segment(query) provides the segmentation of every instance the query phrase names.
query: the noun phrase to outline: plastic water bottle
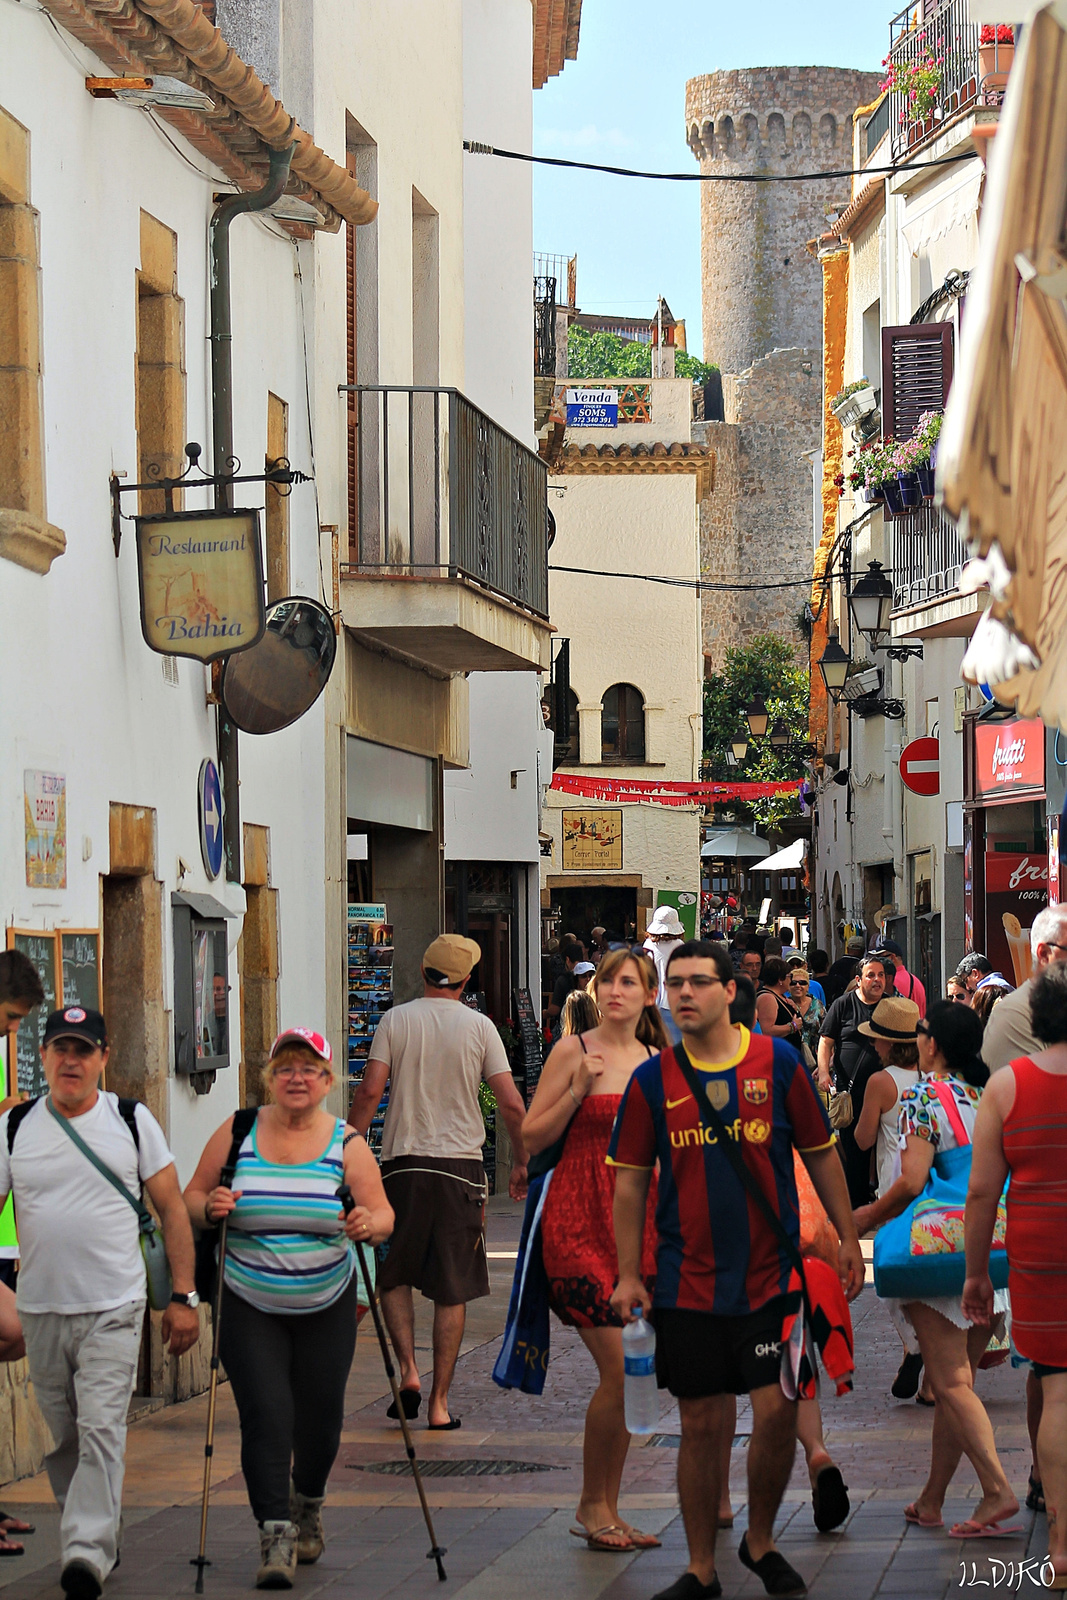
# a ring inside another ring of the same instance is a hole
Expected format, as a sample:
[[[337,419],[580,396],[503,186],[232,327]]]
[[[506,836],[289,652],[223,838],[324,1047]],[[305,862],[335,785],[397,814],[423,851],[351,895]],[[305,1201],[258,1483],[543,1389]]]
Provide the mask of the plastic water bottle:
[[[633,1434],[646,1434],[654,1432],[659,1420],[659,1402],[655,1368],[656,1332],[640,1313],[640,1307],[635,1305],[632,1309],[639,1315],[622,1329],[624,1361],[624,1407],[626,1429]]]

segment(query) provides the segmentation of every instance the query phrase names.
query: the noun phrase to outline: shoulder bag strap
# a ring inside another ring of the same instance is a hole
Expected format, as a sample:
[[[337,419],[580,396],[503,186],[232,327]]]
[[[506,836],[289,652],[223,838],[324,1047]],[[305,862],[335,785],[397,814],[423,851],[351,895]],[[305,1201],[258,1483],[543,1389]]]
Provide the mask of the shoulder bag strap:
[[[739,1181],[761,1212],[791,1263],[805,1283],[803,1260],[797,1247],[770,1206],[762,1190],[745,1162],[733,1138],[705,1093],[683,1047],[680,1043],[674,1046],[675,1059],[694,1095],[703,1125],[712,1131]]]
[[[928,1080],[930,1087],[940,1103],[959,1146],[966,1147],[972,1142],[964,1124],[951,1089],[947,1084],[939,1080]]]
[[[38,1096],[27,1101],[19,1103],[12,1107],[8,1115],[7,1132],[7,1143],[9,1155],[13,1152],[13,1148],[18,1129],[25,1117],[37,1102]]]
[[[142,1201],[134,1197],[123,1182],[99,1157],[85,1142],[71,1125],[70,1119],[62,1117],[54,1107],[49,1096],[45,1102],[48,1111],[70,1139],[88,1160],[131,1206],[137,1215],[141,1231],[154,1233],[156,1226],[155,1220]]]
[[[227,1160],[220,1174],[220,1186],[229,1188],[231,1186],[241,1148],[257,1120],[258,1108],[253,1106],[240,1109],[234,1114],[232,1126],[232,1138]]]

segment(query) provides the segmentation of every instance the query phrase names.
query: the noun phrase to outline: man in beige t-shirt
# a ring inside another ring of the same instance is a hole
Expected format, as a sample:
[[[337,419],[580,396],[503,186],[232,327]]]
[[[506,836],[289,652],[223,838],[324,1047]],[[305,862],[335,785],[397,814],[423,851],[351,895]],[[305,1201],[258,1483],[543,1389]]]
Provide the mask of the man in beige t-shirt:
[[[1033,985],[1032,978],[998,1001],[989,1016],[984,1033],[981,1054],[986,1066],[993,1072],[1022,1057],[1031,1055],[1046,1047],[1033,1034],[1030,1016],[1030,996]],[[1060,904],[1042,909],[1037,915],[1030,931],[1031,947],[1035,974],[1050,963],[1067,961],[1067,905]]]
[[[423,956],[424,996],[386,1012],[376,1031],[362,1081],[354,1093],[348,1121],[364,1135],[389,1083],[390,1093],[382,1137],[382,1177],[397,1220],[379,1280],[385,1317],[400,1364],[400,1398],[407,1418],[416,1416],[421,1405],[421,1382],[415,1360],[413,1288],[434,1301],[433,1382],[428,1405],[428,1428],[445,1431],[461,1426],[448,1410],[448,1394],[464,1331],[466,1302],[490,1293],[483,1229],[487,1187],[481,1152],[485,1134],[479,1099],[480,1083],[488,1083],[512,1142],[514,1156],[509,1191],[516,1201],[525,1195],[526,1172],[521,1127],[525,1111],[496,1028],[490,1019],[458,1002],[482,951],[473,940],[447,933],[434,940]]]

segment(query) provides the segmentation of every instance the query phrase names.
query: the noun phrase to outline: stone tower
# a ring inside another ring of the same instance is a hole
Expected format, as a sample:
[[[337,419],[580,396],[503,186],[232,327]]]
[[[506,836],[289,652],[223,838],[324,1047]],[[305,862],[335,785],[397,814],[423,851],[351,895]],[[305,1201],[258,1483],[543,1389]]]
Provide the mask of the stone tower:
[[[821,271],[804,246],[828,229],[827,213],[845,207],[852,193],[849,178],[791,183],[708,183],[701,186],[704,357],[728,373],[740,373],[775,348],[821,349]],[[878,93],[878,73],[826,67],[777,67],[714,72],[688,81],[686,96],[687,140],[704,173],[714,175],[767,173],[792,176],[804,172],[852,167],[852,117],[856,107],[870,102]]]
[[[711,586],[702,598],[703,646],[707,671],[720,670],[727,650],[769,630],[787,638],[803,661],[807,646],[797,623],[811,575],[813,484],[809,454],[820,449],[822,409],[822,271],[806,244],[829,230],[829,215],[846,207],[852,182],[846,178],[778,183],[709,183],[702,185],[701,204],[704,356],[722,370],[726,420],[705,422],[697,433],[716,453],[716,482],[700,509],[701,572]],[[717,72],[688,81],[686,98],[686,140],[708,175],[784,174],[851,169],[853,113],[878,95],[878,74],[838,68],[782,67]]]

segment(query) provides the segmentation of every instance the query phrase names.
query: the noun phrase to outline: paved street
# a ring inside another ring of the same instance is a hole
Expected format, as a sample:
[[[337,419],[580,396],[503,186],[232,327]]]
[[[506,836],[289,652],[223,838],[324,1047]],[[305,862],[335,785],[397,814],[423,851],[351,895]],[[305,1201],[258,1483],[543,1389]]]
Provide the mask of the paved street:
[[[364,1322],[349,1392],[349,1413],[325,1515],[329,1546],[320,1564],[299,1570],[296,1594],[425,1597],[439,1594],[465,1600],[527,1600],[532,1586],[561,1600],[645,1600],[685,1568],[684,1540],[674,1492],[676,1446],[668,1441],[637,1444],[630,1455],[623,1504],[639,1526],[662,1534],[663,1548],[638,1557],[591,1554],[568,1536],[580,1480],[581,1423],[592,1367],[577,1337],[554,1328],[549,1379],[543,1399],[500,1392],[489,1379],[505,1311],[518,1226],[518,1211],[499,1199],[489,1222],[494,1295],[473,1308],[453,1399],[464,1428],[448,1436],[414,1435],[421,1462],[512,1461],[527,1469],[514,1475],[429,1477],[426,1488],[447,1558],[448,1586],[440,1588],[425,1555],[428,1542],[411,1482],[372,1469],[403,1460],[399,1431],[384,1419],[385,1382],[373,1330]],[[904,1527],[902,1508],[922,1482],[931,1413],[887,1395],[900,1350],[895,1334],[868,1286],[855,1307],[859,1373],[856,1394],[824,1402],[828,1445],[844,1471],[855,1509],[844,1531],[823,1537],[815,1534],[801,1453],[782,1516],[781,1547],[808,1579],[813,1594],[835,1600],[890,1596],[935,1600],[974,1578],[1008,1587],[1004,1564],[1045,1553],[1045,1522],[1022,1513],[1025,1537],[967,1546],[940,1533]],[[106,1590],[116,1600],[192,1593],[205,1408],[200,1399],[145,1418],[131,1429],[122,1566]],[[228,1391],[223,1390],[205,1592],[214,1600],[250,1593],[255,1560],[254,1529],[237,1466],[237,1425]],[[0,1567],[4,1600],[59,1596],[55,1513],[43,1476],[4,1488],[2,1498],[38,1524],[25,1558]],[[1028,1466],[1021,1374],[1002,1368],[979,1377],[1009,1476],[1021,1499]],[[726,1597],[759,1596],[763,1587],[737,1563],[736,1550],[745,1522],[745,1451],[748,1414],[740,1412],[732,1478],[736,1523],[721,1539],[719,1568]],[[976,1488],[965,1462],[946,1510],[946,1524],[964,1516]],[[662,1416],[662,1434],[678,1435],[677,1411]],[[429,1360],[427,1327],[419,1338]]]

